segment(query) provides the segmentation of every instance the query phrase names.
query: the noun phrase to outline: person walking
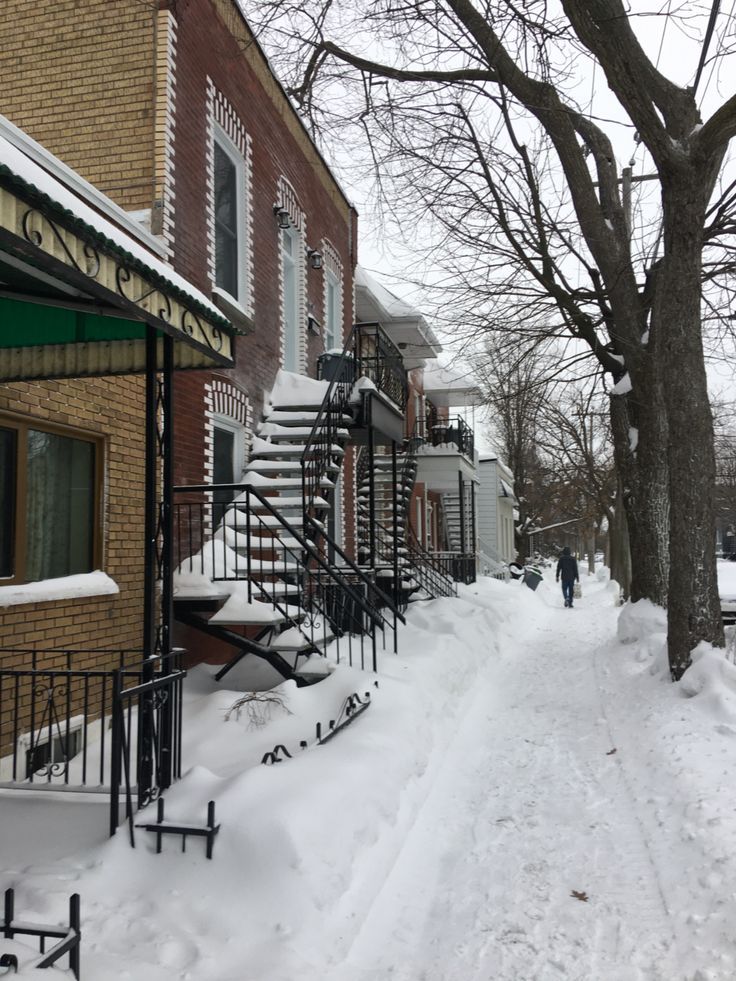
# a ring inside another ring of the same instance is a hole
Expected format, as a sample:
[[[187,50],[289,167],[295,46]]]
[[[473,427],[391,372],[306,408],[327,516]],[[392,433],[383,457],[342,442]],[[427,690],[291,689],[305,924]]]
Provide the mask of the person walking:
[[[573,601],[574,583],[579,581],[579,577],[577,561],[571,554],[569,547],[565,546],[559,559],[557,564],[556,575],[556,581],[561,581],[565,607],[573,607]]]

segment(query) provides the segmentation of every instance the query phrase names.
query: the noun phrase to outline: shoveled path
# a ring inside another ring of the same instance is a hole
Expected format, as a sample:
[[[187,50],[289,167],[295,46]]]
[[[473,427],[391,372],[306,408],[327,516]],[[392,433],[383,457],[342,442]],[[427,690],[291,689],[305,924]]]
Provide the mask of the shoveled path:
[[[331,981],[655,981],[678,977],[673,927],[628,786],[621,757],[615,753],[596,678],[596,650],[611,638],[614,614],[599,585],[570,611],[556,605],[518,636],[518,658],[505,658],[488,667],[392,869],[373,901],[345,957],[325,975]]]

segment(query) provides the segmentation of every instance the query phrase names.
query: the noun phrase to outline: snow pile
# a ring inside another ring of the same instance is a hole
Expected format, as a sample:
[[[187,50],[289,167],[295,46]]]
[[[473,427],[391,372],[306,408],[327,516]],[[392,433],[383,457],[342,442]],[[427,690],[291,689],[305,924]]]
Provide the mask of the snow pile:
[[[724,650],[715,648],[703,641],[691,654],[692,663],[678,684],[684,696],[695,699],[699,707],[713,718],[727,722],[736,722],[736,666],[728,660]]]
[[[24,919],[62,922],[71,890],[82,894],[84,977],[100,981],[140,978],[144,981],[442,981],[583,978],[599,981],[730,981],[736,974],[736,943],[732,927],[733,885],[736,880],[735,669],[718,653],[701,646],[681,686],[649,672],[649,644],[662,633],[661,611],[643,604],[617,607],[617,585],[583,574],[583,597],[573,610],[563,609],[561,591],[548,571],[538,590],[486,578],[460,590],[459,598],[411,604],[400,639],[400,655],[381,651],[379,675],[342,663],[313,688],[282,684],[268,701],[231,711],[240,694],[238,666],[217,685],[213,668],[199,667],[188,676],[184,723],[186,775],[166,796],[166,821],[204,822],[208,800],[215,800],[221,829],[209,863],[200,840],[189,839],[185,855],[171,838],[156,856],[153,838],[138,830],[132,851],[124,828],[106,842],[105,806],[96,796],[0,793],[4,833],[0,840],[0,889],[13,884]],[[371,695],[370,708],[327,745],[316,745],[315,722],[326,730],[352,692]],[[272,767],[259,762],[278,743],[292,756]]]

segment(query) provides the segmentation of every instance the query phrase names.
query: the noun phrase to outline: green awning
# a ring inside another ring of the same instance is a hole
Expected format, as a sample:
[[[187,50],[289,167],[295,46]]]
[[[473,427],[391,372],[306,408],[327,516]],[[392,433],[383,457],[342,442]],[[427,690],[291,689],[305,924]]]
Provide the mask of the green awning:
[[[26,302],[0,297],[0,348],[31,347],[52,344],[58,344],[145,339],[146,325],[140,322],[101,314],[30,302]]]

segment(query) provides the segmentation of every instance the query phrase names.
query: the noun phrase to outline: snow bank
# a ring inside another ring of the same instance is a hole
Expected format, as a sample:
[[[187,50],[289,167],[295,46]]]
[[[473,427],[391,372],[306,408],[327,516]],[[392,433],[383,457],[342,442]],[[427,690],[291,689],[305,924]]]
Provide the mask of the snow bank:
[[[632,643],[650,638],[652,634],[667,634],[667,611],[648,600],[643,599],[633,603],[627,602],[620,613],[617,628],[618,639],[622,643]]]
[[[724,649],[715,648],[705,642],[701,642],[691,655],[692,663],[679,682],[679,688],[683,695],[696,701],[699,707],[716,721],[736,722],[736,666],[727,659]]]

